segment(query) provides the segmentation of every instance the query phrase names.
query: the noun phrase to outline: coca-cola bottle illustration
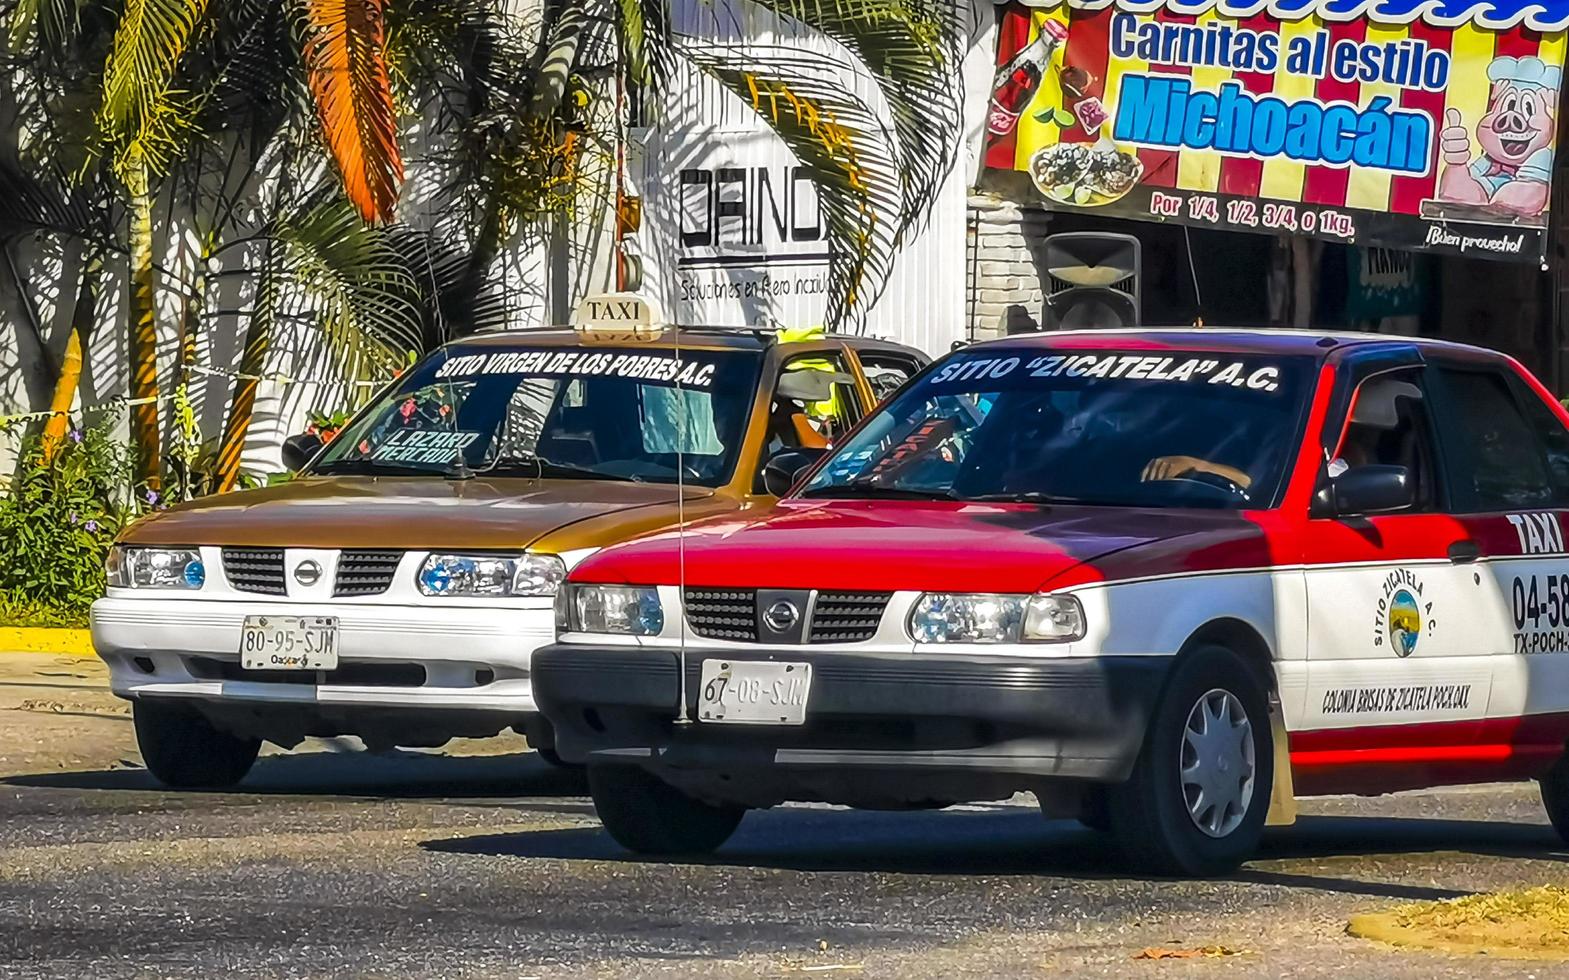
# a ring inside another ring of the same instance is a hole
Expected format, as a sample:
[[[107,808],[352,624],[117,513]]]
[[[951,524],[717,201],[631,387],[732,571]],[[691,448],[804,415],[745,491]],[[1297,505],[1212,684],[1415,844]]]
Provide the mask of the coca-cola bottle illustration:
[[[1036,93],[1055,52],[1068,35],[1067,26],[1059,21],[1048,19],[1043,22],[1036,39],[1018,52],[996,75],[987,121],[987,133],[997,136],[1005,135],[1015,128],[1019,118]]]

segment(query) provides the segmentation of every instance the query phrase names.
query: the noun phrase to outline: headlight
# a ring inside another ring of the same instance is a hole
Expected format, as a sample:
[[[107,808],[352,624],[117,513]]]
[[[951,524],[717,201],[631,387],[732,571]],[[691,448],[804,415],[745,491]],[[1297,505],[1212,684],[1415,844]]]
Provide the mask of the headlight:
[[[911,637],[920,643],[989,643],[1062,642],[1081,639],[1085,632],[1083,608],[1072,595],[1024,595],[927,593],[920,596],[910,614],[908,626]]]
[[[488,555],[432,554],[423,563],[417,576],[417,586],[422,595],[430,596],[493,597],[550,596],[556,593],[566,574],[565,564],[555,555],[492,556]]]
[[[648,636],[660,633],[665,625],[663,612],[656,588],[589,584],[571,584],[557,602],[557,626],[564,631]]]
[[[202,588],[205,582],[205,567],[198,550],[191,548],[153,548],[117,546],[111,548],[106,561],[108,585],[119,588],[139,588],[196,590]]]

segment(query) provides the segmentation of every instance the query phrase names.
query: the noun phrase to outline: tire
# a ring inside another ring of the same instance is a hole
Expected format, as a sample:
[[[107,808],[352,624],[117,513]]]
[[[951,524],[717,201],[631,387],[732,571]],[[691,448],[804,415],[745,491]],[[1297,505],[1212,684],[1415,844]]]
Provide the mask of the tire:
[[[745,815],[745,808],[737,806],[716,806],[692,798],[638,767],[590,765],[587,775],[590,793],[598,815],[605,829],[616,842],[634,853],[651,855],[706,854],[715,850],[729,839]]]
[[[1104,833],[1110,832],[1111,825],[1107,792],[1102,787],[1091,787],[1085,791],[1079,815],[1076,820],[1084,827],[1095,832]]]
[[[1539,780],[1541,796],[1550,822],[1554,829],[1562,840],[1569,844],[1569,755],[1560,759],[1547,774]]]
[[[133,719],[139,750],[149,771],[161,784],[177,789],[215,789],[231,787],[244,778],[253,766],[260,749],[261,740],[240,738],[216,728],[194,709],[158,701],[138,700],[133,703]]]
[[[1272,733],[1264,689],[1256,670],[1226,648],[1206,644],[1179,658],[1152,716],[1141,753],[1127,782],[1108,788],[1108,817],[1120,846],[1136,869],[1169,876],[1209,876],[1231,872],[1257,849],[1273,789]],[[1230,741],[1201,742],[1209,761],[1193,771],[1206,785],[1182,776],[1195,751],[1187,738],[1190,720],[1199,720],[1201,710],[1206,730],[1237,734],[1237,747],[1233,752]],[[1218,797],[1223,806],[1204,805]],[[1250,772],[1251,784],[1238,773]]]
[[[554,728],[541,716],[533,716],[530,720],[513,728],[524,735],[529,747],[535,751],[540,759],[551,767],[571,771],[580,771],[584,768],[582,764],[566,762],[556,750]]]

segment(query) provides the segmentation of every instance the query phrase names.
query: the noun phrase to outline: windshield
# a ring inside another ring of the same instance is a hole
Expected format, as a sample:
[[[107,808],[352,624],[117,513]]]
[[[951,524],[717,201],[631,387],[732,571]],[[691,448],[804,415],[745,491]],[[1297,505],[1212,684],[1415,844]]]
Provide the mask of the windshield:
[[[687,483],[722,486],[733,471],[756,386],[762,354],[748,351],[686,350],[678,361],[672,348],[518,347],[442,352],[426,360],[333,440],[311,470],[312,474],[440,474],[453,471],[458,457],[476,474],[677,482],[678,453]]]
[[[1238,508],[1271,506],[1292,456],[1312,370],[1312,358],[1234,355],[1210,352],[1096,351],[1092,353],[986,347],[955,353],[907,386],[842,445],[801,492],[801,496],[1016,500],[1117,506]]]

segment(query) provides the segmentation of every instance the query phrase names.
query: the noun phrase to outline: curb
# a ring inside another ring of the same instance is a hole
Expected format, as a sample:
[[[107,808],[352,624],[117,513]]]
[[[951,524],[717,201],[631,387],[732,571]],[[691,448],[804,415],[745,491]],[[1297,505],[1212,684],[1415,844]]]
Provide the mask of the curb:
[[[95,656],[89,629],[74,629],[0,626],[0,655],[11,654],[54,654],[87,657]]]

